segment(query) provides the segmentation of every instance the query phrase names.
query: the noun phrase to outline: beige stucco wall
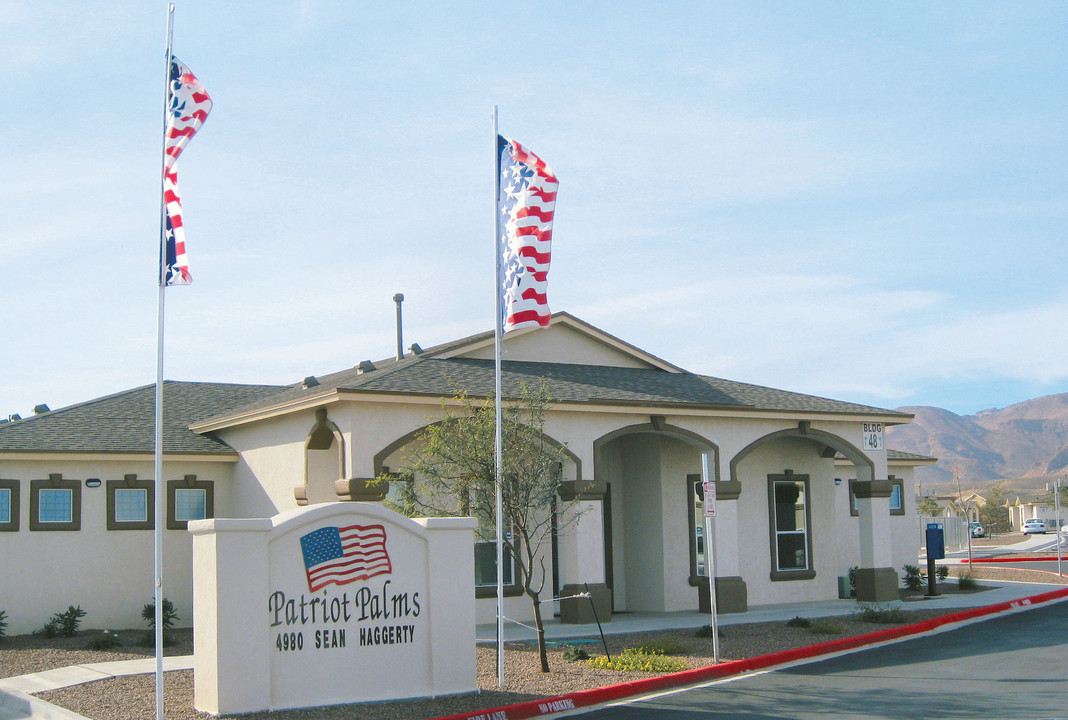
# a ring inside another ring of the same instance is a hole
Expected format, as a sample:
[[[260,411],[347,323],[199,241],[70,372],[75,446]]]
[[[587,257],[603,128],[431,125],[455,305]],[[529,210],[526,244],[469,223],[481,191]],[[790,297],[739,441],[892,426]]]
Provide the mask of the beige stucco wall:
[[[849,516],[847,482],[835,487],[833,477],[854,477],[818,455],[818,445],[795,438],[778,438],[758,447],[737,466],[737,478],[731,476],[731,460],[753,443],[775,432],[797,430],[797,417],[706,416],[693,412],[665,415],[667,430],[662,435],[651,432],[649,408],[558,407],[547,414],[546,433],[575,453],[582,471],[568,468],[564,477],[612,482],[613,576],[616,609],[668,611],[697,608],[697,590],[689,585],[689,531],[685,476],[701,472],[700,452],[712,445],[718,447],[718,465],[713,455],[712,475],[743,482],[739,501],[724,505],[735,518],[716,526],[715,547],[721,574],[740,574],[747,583],[750,605],[836,597],[837,577],[859,562],[858,519]],[[23,479],[20,533],[0,533],[0,569],[5,577],[26,566],[40,567],[16,591],[0,588],[0,608],[7,611],[12,632],[41,625],[51,613],[76,603],[91,611],[87,625],[139,624],[140,607],[151,598],[151,531],[107,532],[104,528],[104,488],[83,489],[83,530],[79,533],[29,533],[29,481],[58,471],[66,477],[117,479],[130,472],[149,478],[151,461],[137,463],[80,462],[15,464],[0,461],[0,477]],[[218,431],[217,435],[241,455],[235,463],[168,467],[168,479],[194,472],[203,479],[216,479],[216,517],[268,517],[297,507],[293,491],[305,481],[305,444],[316,423],[315,406],[291,414]],[[357,402],[333,401],[324,407],[342,435],[344,472],[348,478],[372,478],[375,456],[441,414],[438,401],[419,399]],[[818,576],[811,581],[771,582],[767,475],[788,469],[810,475],[814,564]],[[896,466],[890,471],[907,480],[904,496],[907,514],[890,521],[893,564],[915,563],[917,544],[912,477],[910,468]],[[189,540],[183,532],[167,531],[168,597],[175,601],[183,618],[189,617]],[[58,569],[78,579],[79,597],[56,600],[63,606],[37,611],[27,625],[15,625],[16,617],[37,606],[28,599],[54,590]],[[846,420],[811,418],[811,429],[834,435],[860,448],[862,417]],[[604,582],[601,562],[562,562],[562,583]],[[532,616],[528,599],[512,597],[506,604],[507,616],[525,622]],[[642,433],[611,443],[597,458],[596,441],[623,428],[642,428]],[[876,478],[887,478],[886,452],[868,453]],[[478,622],[494,622],[494,600],[478,601]],[[318,477],[327,477],[332,455],[315,463]],[[93,579],[119,573],[118,582]],[[564,549],[574,555],[566,537],[560,539]],[[583,553],[601,553],[599,548],[583,548]]]
[[[147,628],[139,616],[144,605],[154,599],[154,530],[107,530],[106,481],[123,479],[126,474],[137,474],[139,480],[153,478],[153,462],[150,456],[142,460],[115,461],[101,460],[60,460],[0,461],[0,478],[20,480],[20,515],[19,532],[0,532],[0,609],[7,613],[8,635],[27,633],[42,627],[53,615],[75,605],[86,611],[81,628],[114,629]],[[81,483],[81,529],[76,531],[30,531],[30,482],[56,473]],[[192,624],[191,539],[185,530],[163,530],[164,570],[164,596],[173,602],[180,618],[179,627]],[[230,482],[233,462],[164,462],[164,480],[179,480],[188,474],[196,474],[198,480],[214,480],[216,514],[231,512]],[[100,478],[99,488],[84,487],[86,478]]]

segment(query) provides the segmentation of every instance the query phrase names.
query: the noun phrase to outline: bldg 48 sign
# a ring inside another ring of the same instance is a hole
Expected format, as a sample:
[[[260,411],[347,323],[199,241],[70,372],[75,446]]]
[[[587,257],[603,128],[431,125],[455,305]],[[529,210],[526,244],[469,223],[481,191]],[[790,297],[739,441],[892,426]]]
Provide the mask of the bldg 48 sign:
[[[884,427],[882,423],[863,423],[862,429],[863,443],[862,448],[866,451],[880,451],[884,449]]]

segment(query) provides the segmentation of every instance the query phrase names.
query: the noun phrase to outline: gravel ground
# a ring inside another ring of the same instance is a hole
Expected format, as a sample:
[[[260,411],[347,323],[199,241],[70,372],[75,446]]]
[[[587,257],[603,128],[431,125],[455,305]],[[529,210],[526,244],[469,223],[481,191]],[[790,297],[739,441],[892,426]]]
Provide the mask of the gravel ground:
[[[480,646],[477,651],[479,693],[454,697],[241,715],[245,720],[350,719],[416,720],[485,709],[648,677],[646,673],[599,670],[582,663],[568,663],[562,659],[564,646],[550,647],[550,674],[539,673],[536,646],[510,642],[506,647],[505,689],[498,689],[494,648]],[[154,679],[153,674],[118,678],[38,694],[43,699],[97,720],[136,720],[155,716]],[[151,656],[151,648],[124,647],[117,651],[87,651],[82,648],[94,631],[87,631],[76,638],[47,640],[29,635],[0,640],[0,676],[11,676],[75,664]],[[862,634],[885,627],[862,622],[851,615],[827,619],[839,632],[835,634],[818,634],[778,622],[726,626],[721,629],[720,660],[733,660],[826,641],[835,637]],[[678,631],[608,636],[609,651],[614,654],[624,648],[671,639],[687,648],[687,653],[676,656],[692,668],[712,665],[712,639],[696,638],[693,630]],[[202,720],[211,716],[193,710],[192,670],[165,673],[164,684],[166,716],[172,720]],[[1068,584],[1068,579],[1042,572],[980,568],[972,573],[977,578]],[[165,654],[191,654],[192,645],[191,631],[176,631],[174,643]],[[909,609],[907,623],[917,622],[945,614],[953,609]],[[604,654],[599,639],[583,646],[591,655]],[[958,592],[952,581],[941,586],[943,592]],[[124,640],[141,632],[118,633]]]

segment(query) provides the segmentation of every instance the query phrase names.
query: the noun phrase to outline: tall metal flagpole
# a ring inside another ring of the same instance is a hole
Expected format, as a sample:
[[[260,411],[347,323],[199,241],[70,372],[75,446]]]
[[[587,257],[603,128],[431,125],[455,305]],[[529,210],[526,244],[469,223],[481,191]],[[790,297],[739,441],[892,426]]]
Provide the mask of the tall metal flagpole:
[[[503,573],[504,563],[503,553],[502,428],[502,402],[501,395],[503,314],[502,277],[502,256],[500,246],[500,216],[499,209],[500,153],[498,143],[498,108],[494,105],[493,116],[494,180],[494,243],[495,265],[495,460],[496,475],[495,480],[497,615],[497,665],[499,686],[504,688],[504,604]]]
[[[160,250],[158,288],[157,349],[157,366],[155,398],[154,478],[155,506],[154,537],[154,599],[155,621],[155,674],[156,720],[163,720],[163,584],[162,579],[165,488],[162,478],[162,455],[164,332],[164,314],[166,279],[165,275],[166,253],[166,203],[164,192],[166,165],[167,128],[170,97],[174,4],[170,3],[168,10],[163,127],[163,151],[161,163],[161,177]]]

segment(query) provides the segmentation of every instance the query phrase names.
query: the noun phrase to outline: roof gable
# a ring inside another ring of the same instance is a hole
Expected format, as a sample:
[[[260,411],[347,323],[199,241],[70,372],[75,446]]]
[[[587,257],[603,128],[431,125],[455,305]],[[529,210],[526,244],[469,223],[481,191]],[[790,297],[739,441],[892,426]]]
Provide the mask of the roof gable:
[[[685,372],[683,369],[619,339],[565,312],[553,313],[549,328],[529,328],[510,332],[502,338],[502,360],[513,361],[570,364],[625,368],[656,369],[671,372]],[[495,359],[494,333],[488,332],[423,351],[426,356],[444,358]]]

